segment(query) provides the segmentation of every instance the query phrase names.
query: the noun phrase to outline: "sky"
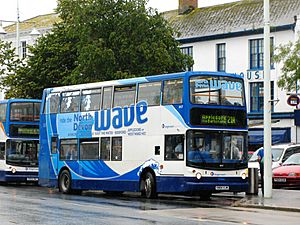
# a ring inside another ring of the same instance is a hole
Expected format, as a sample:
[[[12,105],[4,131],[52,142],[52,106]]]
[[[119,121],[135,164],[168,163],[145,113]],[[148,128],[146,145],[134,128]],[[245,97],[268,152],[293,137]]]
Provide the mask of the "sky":
[[[36,16],[45,14],[52,13],[56,6],[56,0],[19,0],[19,4],[20,20],[22,21]],[[16,21],[17,17],[17,0],[0,0],[0,20]],[[178,5],[178,0],[149,0],[148,5],[153,8],[157,8],[159,12],[167,11],[170,10],[177,9]],[[228,2],[239,1],[237,0],[198,0],[198,7],[220,4]],[[2,24],[5,26],[5,23]]]

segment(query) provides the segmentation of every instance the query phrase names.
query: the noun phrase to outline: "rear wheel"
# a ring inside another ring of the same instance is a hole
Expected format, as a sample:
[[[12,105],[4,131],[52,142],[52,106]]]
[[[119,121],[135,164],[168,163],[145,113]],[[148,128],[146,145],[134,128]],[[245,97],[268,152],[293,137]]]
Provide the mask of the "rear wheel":
[[[155,180],[152,174],[153,173],[147,172],[143,180],[142,181],[142,191],[141,189],[142,196],[144,196],[149,199],[158,197],[157,196],[156,189]]]
[[[71,185],[71,175],[69,171],[67,170],[63,170],[59,177],[59,191],[65,194],[70,194],[72,190]]]

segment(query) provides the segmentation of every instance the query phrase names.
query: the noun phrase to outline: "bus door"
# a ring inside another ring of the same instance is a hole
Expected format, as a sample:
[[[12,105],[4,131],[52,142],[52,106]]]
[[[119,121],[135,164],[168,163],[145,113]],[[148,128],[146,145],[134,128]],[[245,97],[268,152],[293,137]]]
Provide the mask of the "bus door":
[[[173,135],[165,135],[164,154],[164,159],[165,163],[164,168],[162,171],[162,175],[181,176],[185,175],[184,174],[184,157],[185,159],[184,152],[185,145],[184,142],[184,135],[182,134],[175,134]]]

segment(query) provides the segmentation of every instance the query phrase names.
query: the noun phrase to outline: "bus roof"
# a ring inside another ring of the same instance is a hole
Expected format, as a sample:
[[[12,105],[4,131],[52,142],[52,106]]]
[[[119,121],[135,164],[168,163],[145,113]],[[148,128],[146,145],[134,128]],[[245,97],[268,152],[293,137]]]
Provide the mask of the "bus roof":
[[[190,72],[185,72],[166,74],[157,75],[131,78],[118,80],[105,81],[92,83],[88,83],[75,85],[65,86],[51,88],[47,88],[44,90],[51,90],[51,92],[56,92],[72,90],[76,89],[95,88],[99,87],[99,83],[102,86],[124,85],[139,83],[151,82],[169,79],[188,77],[198,75],[202,75],[223,76],[228,76],[234,78],[242,79],[243,78],[239,75],[231,73],[220,72],[198,71],[188,71]]]
[[[0,104],[10,103],[17,102],[21,103],[24,102],[26,103],[27,102],[40,103],[41,101],[42,100],[34,99],[21,99],[15,98],[17,99],[10,99],[0,100]]]

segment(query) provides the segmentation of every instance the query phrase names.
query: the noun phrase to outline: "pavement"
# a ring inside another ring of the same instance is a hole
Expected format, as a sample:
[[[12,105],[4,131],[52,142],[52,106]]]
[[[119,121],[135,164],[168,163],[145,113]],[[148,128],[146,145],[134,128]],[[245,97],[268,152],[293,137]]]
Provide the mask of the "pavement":
[[[261,190],[259,189],[258,195],[246,195],[245,197],[238,201],[234,203],[234,206],[237,207],[258,208],[274,210],[289,211],[296,212],[300,212],[300,190],[273,189],[272,192],[272,197],[270,198],[266,198],[261,194]]]

